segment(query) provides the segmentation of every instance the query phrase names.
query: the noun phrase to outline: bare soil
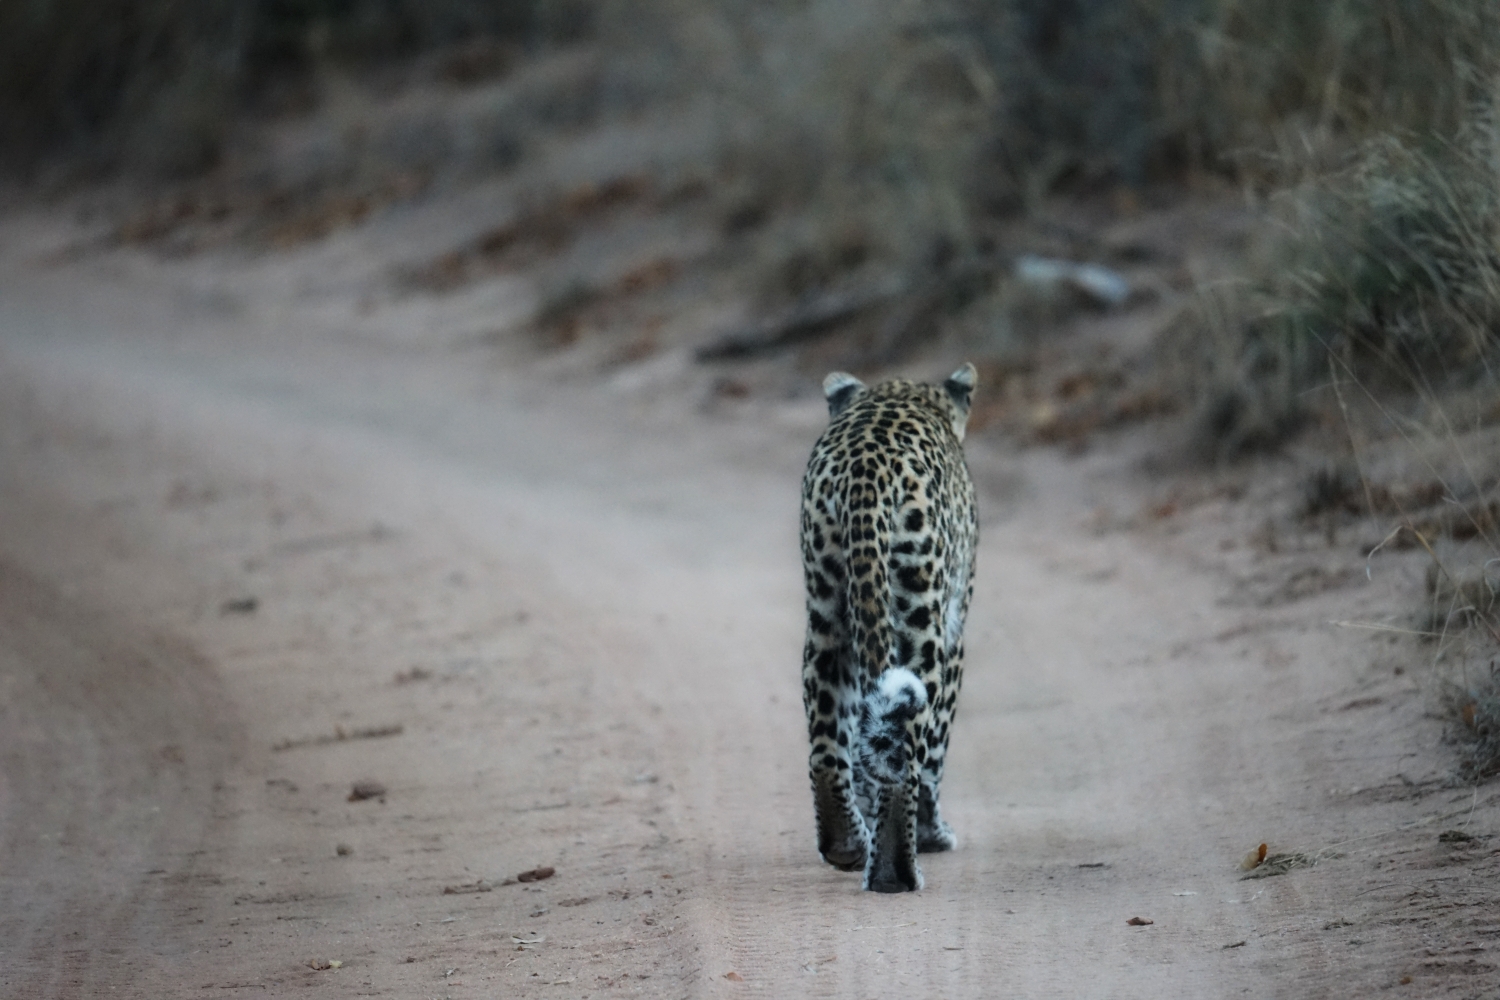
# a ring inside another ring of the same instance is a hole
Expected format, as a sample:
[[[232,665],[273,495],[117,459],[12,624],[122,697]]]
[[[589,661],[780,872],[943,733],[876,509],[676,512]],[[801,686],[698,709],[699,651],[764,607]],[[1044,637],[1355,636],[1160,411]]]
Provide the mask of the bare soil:
[[[526,314],[536,288],[510,275],[441,299],[372,293],[376,280],[473,206],[460,200],[275,253],[216,251],[171,261],[128,247],[74,254],[91,237],[55,212],[11,215],[0,237],[0,993],[7,997],[289,995],[507,997],[929,997],[1494,996],[1500,813],[1492,787],[1460,787],[1425,685],[1431,652],[1407,635],[1335,623],[1384,621],[1421,603],[1421,562],[1396,555],[1367,575],[1361,540],[1281,517],[1300,466],[1287,456],[1217,474],[1163,470],[1150,428],[1111,432],[1082,452],[1016,447],[1001,433],[975,434],[969,447],[985,517],[966,678],[943,797],[960,849],[923,858],[927,890],[897,897],[870,895],[816,857],[798,681],[802,618],[795,512],[800,467],[825,418],[815,383],[793,397],[713,380],[669,341],[630,352],[539,344],[506,317]],[[1242,879],[1241,859],[1260,845],[1313,862],[1272,878]]]

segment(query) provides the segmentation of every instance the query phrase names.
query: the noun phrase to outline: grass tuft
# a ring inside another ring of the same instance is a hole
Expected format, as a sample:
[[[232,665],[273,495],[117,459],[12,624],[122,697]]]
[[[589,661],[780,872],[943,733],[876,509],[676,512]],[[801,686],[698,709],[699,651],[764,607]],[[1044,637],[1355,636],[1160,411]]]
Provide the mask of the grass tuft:
[[[1451,735],[1460,748],[1458,775],[1464,782],[1479,782],[1500,773],[1500,670],[1494,660],[1478,676],[1466,683],[1446,682],[1440,696],[1443,705],[1455,725]]]

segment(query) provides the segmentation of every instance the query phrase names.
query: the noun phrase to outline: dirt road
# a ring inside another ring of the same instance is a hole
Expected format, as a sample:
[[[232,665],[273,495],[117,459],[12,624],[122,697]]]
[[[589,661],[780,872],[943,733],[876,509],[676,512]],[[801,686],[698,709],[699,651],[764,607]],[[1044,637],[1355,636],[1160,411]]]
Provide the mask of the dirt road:
[[[58,264],[31,223],[13,225],[0,279],[0,988],[5,997],[289,995],[507,997],[1059,997],[1366,996],[1389,987],[1466,994],[1492,983],[1493,912],[1432,915],[1383,860],[1449,825],[1494,828],[1495,806],[1462,788],[1412,797],[1358,793],[1431,778],[1446,767],[1416,690],[1314,604],[1274,608],[1233,600],[1231,540],[1254,518],[1225,500],[1184,535],[1108,526],[1150,494],[1131,454],[1009,453],[981,438],[970,447],[985,518],[967,675],[943,798],[961,848],[923,860],[928,889],[898,898],[859,893],[856,878],[821,865],[814,850],[798,680],[802,620],[794,509],[801,464],[824,419],[819,400],[753,402],[724,413],[689,393],[551,378],[474,341],[398,342],[359,320],[356,289],[297,290],[302,260],[164,266],[127,256]],[[1262,840],[1327,860],[1282,877],[1240,882],[1239,859]],[[1390,599],[1377,581],[1345,604]],[[357,781],[378,781],[384,792],[350,801]],[[1337,710],[1363,696],[1384,715]],[[556,869],[545,881],[509,881],[542,865]],[[1480,945],[1433,964],[1466,935]]]

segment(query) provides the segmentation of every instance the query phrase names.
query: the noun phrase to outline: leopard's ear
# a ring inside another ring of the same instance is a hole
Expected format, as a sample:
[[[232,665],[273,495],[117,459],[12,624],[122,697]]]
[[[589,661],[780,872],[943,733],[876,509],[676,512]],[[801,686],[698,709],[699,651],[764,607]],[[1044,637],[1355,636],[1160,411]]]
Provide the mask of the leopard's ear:
[[[847,408],[861,390],[866,388],[864,383],[846,372],[836,371],[828,375],[823,382],[823,388],[829,409],[830,418],[836,417]]]
[[[943,387],[954,405],[956,413],[953,422],[953,428],[959,440],[963,441],[972,399],[972,394],[977,382],[977,371],[974,365],[967,362],[944,381]]]

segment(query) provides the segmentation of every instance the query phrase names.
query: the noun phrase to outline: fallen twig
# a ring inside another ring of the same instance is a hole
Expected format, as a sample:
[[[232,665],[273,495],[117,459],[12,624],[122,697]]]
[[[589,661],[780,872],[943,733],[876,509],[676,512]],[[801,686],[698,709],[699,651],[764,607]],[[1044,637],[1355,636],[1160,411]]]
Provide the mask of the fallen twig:
[[[398,735],[404,732],[404,726],[400,724],[386,725],[360,728],[346,731],[341,727],[336,727],[333,734],[325,734],[313,737],[289,738],[273,744],[271,748],[274,753],[296,748],[332,744],[350,740],[380,738]]]
[[[700,347],[695,353],[696,360],[709,361],[749,357],[767,353],[808,340],[830,331],[838,325],[897,298],[904,290],[904,284],[888,282],[875,288],[847,289],[823,293],[804,300],[779,316],[771,317],[720,337]]]

